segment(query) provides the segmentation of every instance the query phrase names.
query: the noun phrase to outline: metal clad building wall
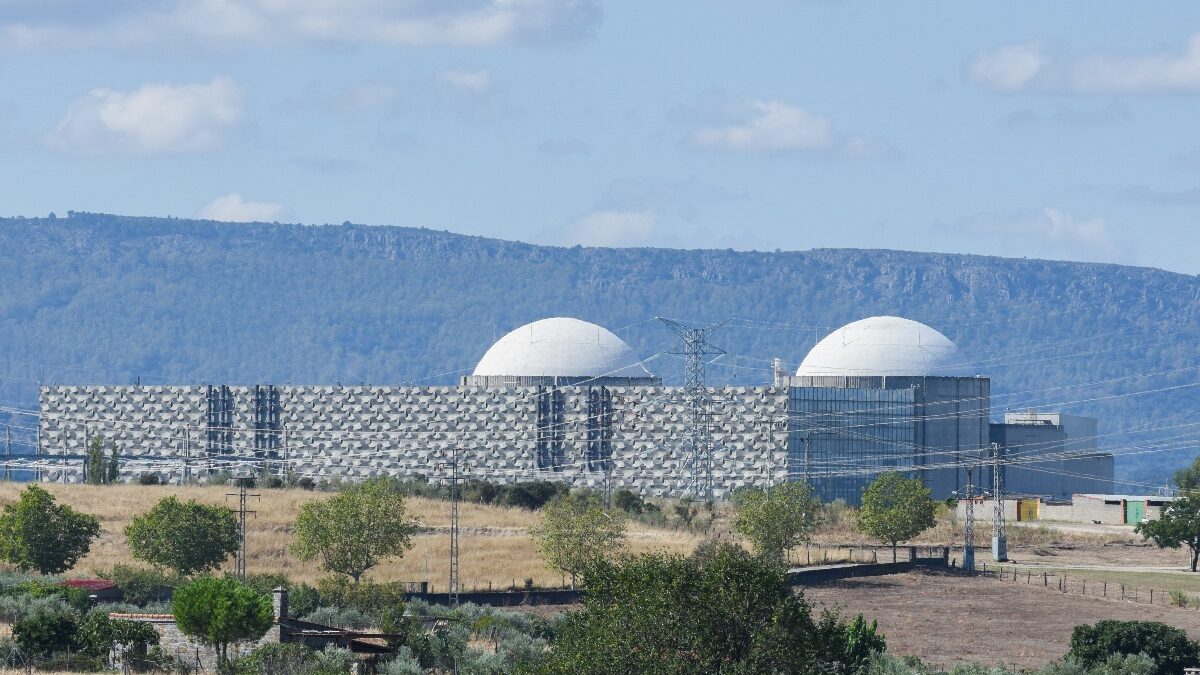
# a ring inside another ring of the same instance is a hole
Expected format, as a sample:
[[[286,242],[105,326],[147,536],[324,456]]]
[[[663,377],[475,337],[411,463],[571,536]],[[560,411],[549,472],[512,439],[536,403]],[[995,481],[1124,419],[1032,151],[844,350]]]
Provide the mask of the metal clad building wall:
[[[536,387],[468,387],[280,386],[281,459],[299,474],[322,478],[359,479],[387,475],[438,477],[437,465],[455,445],[464,448],[465,471],[495,481],[562,479],[579,486],[603,487],[606,473],[587,463],[589,386],[562,387],[565,412],[562,427],[564,458],[558,471],[536,470]],[[190,428],[193,459],[205,456],[206,387],[48,386],[41,389],[43,449],[48,454],[85,454],[87,436],[101,434],[118,444],[123,454],[183,459],[186,433]],[[657,496],[681,494],[691,482],[681,475],[684,456],[680,446],[689,418],[682,390],[677,388],[607,386],[613,400],[611,485]],[[715,402],[712,417],[714,492],[720,497],[737,487],[787,479],[786,389],[770,387],[731,387],[712,390]],[[230,387],[234,400],[233,451],[226,460],[251,459],[254,454],[254,387]],[[126,479],[146,470],[180,479],[182,461],[169,468],[126,462]],[[65,470],[67,480],[80,480],[79,462]],[[44,480],[63,481],[63,470],[44,471]]]
[[[826,502],[841,499],[853,505],[860,504],[862,492],[880,471],[910,471],[915,469],[913,448],[916,420],[914,389],[878,389],[823,387],[792,387],[789,391],[789,477],[794,480],[810,480],[819,499]]]

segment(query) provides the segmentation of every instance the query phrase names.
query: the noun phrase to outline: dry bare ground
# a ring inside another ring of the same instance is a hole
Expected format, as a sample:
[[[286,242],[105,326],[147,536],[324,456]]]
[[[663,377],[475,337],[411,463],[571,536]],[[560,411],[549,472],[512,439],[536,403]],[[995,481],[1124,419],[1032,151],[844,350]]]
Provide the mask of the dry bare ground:
[[[556,586],[562,583],[561,575],[545,567],[527,530],[538,523],[538,514],[526,510],[466,504],[460,507],[460,561],[463,586],[504,587],[532,578],[537,585]],[[138,563],[130,555],[122,531],[133,517],[148,510],[162,498],[172,495],[205,503],[236,506],[236,498],[226,499],[231,488],[219,486],[95,486],[43,484],[61,502],[100,518],[102,534],[69,576],[84,576],[117,563]],[[301,563],[288,553],[292,524],[302,504],[329,494],[299,490],[253,490],[262,497],[249,501],[248,508],[258,512],[248,522],[249,572],[284,572],[295,582],[312,582],[324,575],[315,562]],[[427,560],[432,585],[444,588],[448,565],[449,539],[449,503],[418,498],[408,499],[409,515],[433,530],[415,537],[413,548],[401,559],[388,561],[367,574],[374,581],[424,581]],[[699,535],[629,523],[629,551],[637,553],[651,551],[689,553],[700,539]],[[0,503],[13,502],[23,485],[3,482],[0,486]]]
[[[987,664],[1005,664],[1026,668],[1038,667],[1066,653],[1073,626],[1105,619],[1160,621],[1186,630],[1194,640],[1200,637],[1200,615],[1199,611],[1058,592],[1054,589],[999,581],[989,578],[915,572],[910,574],[844,580],[805,588],[803,592],[814,605],[834,608],[851,616],[858,613],[877,620],[893,654],[913,654],[934,665],[948,666],[955,663],[976,661]]]

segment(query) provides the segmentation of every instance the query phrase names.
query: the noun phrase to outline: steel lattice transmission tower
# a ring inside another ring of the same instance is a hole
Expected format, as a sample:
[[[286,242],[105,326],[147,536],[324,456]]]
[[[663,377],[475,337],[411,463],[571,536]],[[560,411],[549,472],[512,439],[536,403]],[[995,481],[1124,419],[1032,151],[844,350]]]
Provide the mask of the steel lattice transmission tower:
[[[438,464],[439,468],[450,469],[449,481],[451,496],[449,569],[448,584],[448,605],[457,607],[460,584],[459,545],[459,482],[467,478],[460,473],[460,448],[456,446],[450,449],[451,456],[450,461]]]
[[[685,361],[684,394],[689,414],[689,429],[684,444],[684,472],[691,482],[691,492],[694,497],[712,501],[712,443],[710,429],[710,395],[705,383],[705,375],[708,358],[725,355],[726,351],[712,344],[708,339],[726,324],[728,320],[701,326],[693,326],[665,318],[657,317],[682,339],[684,344],[667,352],[683,356]]]
[[[992,453],[993,486],[994,513],[993,518],[992,551],[994,560],[998,562],[1007,561],[1007,551],[1005,529],[1003,501],[1003,465],[1001,459],[1001,447],[994,442],[991,447]]]

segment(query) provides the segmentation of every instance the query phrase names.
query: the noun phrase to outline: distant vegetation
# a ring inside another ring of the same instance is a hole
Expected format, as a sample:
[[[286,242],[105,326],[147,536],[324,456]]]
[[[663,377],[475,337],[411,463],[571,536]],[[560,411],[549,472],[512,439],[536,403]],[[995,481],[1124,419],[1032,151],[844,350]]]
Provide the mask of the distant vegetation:
[[[674,341],[650,316],[700,321],[739,317],[717,336],[732,356],[709,369],[713,383],[767,381],[776,355],[794,365],[818,337],[843,323],[872,314],[898,314],[929,323],[957,341],[981,372],[993,376],[994,413],[1040,404],[1101,417],[1101,433],[1152,425],[1175,426],[1161,436],[1178,435],[1184,412],[1200,405],[1195,368],[1200,364],[1200,280],[1192,276],[1122,266],[867,250],[760,252],[550,248],[410,228],[241,224],[74,213],[59,219],[0,218],[0,403],[35,409],[38,382],[103,383],[305,383],[448,384],[469,371],[495,337],[524,322],[552,315],[575,315],[615,329],[644,356],[659,354]],[[1128,478],[1159,483],[1190,448],[1119,458],[1117,471]],[[670,382],[679,382],[680,362],[665,355],[648,364]],[[1114,436],[1103,439],[1111,449],[1146,444],[1147,437]],[[31,437],[18,430],[16,451],[27,451]],[[1154,379],[1135,376],[1177,370]]]

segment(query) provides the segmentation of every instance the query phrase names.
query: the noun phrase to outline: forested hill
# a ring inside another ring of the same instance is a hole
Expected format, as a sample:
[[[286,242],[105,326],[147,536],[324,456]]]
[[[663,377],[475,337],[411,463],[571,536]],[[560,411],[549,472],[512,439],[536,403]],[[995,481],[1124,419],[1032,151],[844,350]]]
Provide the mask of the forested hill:
[[[848,321],[876,314],[901,315],[928,323],[950,336],[993,382],[993,413],[1039,405],[1100,417],[1105,446],[1122,453],[1117,470],[1132,479],[1158,482],[1193,454],[1200,383],[1200,279],[1159,270],[1108,265],[875,250],[776,251],[555,248],[399,227],[240,224],[73,213],[62,219],[0,219],[0,404],[35,408],[37,382],[128,383],[236,382],[241,383],[449,383],[468,372],[495,337],[527,321],[554,315],[572,315],[613,328],[646,357],[670,347],[673,336],[650,317],[705,321],[734,318],[715,340],[732,355],[709,369],[710,382],[766,382],[772,356],[796,364],[819,336]],[[678,383],[678,359],[664,355],[651,361],[651,369]],[[1159,426],[1152,436],[1114,432]]]

